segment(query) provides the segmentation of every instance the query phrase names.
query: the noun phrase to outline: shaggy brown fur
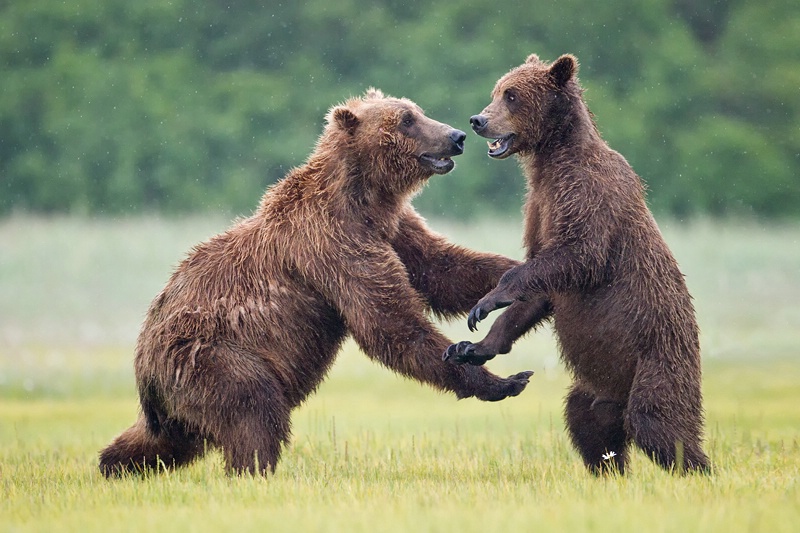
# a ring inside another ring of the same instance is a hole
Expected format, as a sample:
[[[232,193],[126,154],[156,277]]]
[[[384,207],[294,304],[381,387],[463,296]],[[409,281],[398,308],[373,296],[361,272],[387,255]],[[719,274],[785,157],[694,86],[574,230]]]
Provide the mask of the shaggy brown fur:
[[[344,339],[350,334],[368,356],[401,374],[458,396],[494,401],[519,394],[527,385],[530,371],[502,379],[477,366],[457,367],[442,361],[440,355],[450,343],[428,319],[428,311],[445,318],[463,314],[497,283],[502,273],[520,263],[494,254],[479,254],[454,245],[429,230],[410,204],[411,197],[433,173],[444,174],[453,168],[452,156],[462,153],[465,134],[428,117],[410,100],[385,97],[372,89],[362,98],[352,99],[328,112],[327,126],[309,160],[266,192],[256,213],[194,249],[180,265],[150,307],[136,347],[135,370],[142,411],[138,421],[101,452],[100,471],[109,476],[153,467],[160,459],[166,466],[186,464],[202,454],[206,445],[223,447],[228,471],[274,472],[282,447],[290,437],[290,412],[320,385]]]
[[[622,472],[625,468],[628,444],[632,441],[664,468],[708,470],[709,463],[700,446],[703,420],[698,332],[692,302],[681,273],[645,203],[642,183],[623,157],[604,143],[582,98],[575,58],[567,54],[549,66],[532,54],[524,64],[510,71],[496,83],[491,104],[470,122],[478,134],[491,139],[488,155],[498,159],[517,154],[528,182],[525,216],[526,263],[505,273],[497,287],[478,302],[467,321],[471,329],[492,311],[510,305],[479,343],[462,342],[447,349],[444,359],[480,364],[500,353],[507,353],[516,339],[552,315],[563,358],[576,379],[566,400],[565,418],[572,439],[590,470],[600,472],[612,465]],[[610,452],[616,453],[612,460],[603,460]]]

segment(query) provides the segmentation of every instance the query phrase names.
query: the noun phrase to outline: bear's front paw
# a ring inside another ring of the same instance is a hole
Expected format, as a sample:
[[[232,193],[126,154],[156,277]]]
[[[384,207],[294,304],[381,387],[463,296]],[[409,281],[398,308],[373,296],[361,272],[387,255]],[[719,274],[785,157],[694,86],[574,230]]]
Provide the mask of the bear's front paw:
[[[474,344],[469,341],[462,341],[458,343],[450,345],[444,353],[442,357],[444,361],[450,361],[455,364],[463,364],[467,363],[472,365],[479,366],[485,364],[485,362],[494,358],[496,354],[484,351],[480,343]]]
[[[470,312],[467,321],[470,331],[477,331],[477,323],[485,319],[492,311],[509,306],[514,302],[514,298],[502,296],[497,296],[490,292],[476,304]]]
[[[490,390],[482,391],[475,396],[482,401],[499,401],[509,397],[516,396],[520,394],[525,389],[529,382],[530,377],[533,375],[533,371],[526,371],[510,376],[505,379],[501,379],[496,385],[490,388]]]

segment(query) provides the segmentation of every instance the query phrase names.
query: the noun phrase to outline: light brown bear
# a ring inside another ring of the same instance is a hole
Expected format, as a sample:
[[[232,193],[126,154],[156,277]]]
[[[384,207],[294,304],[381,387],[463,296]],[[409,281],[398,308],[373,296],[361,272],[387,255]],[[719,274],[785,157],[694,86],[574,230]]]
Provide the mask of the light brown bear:
[[[572,441],[591,470],[599,473],[612,466],[624,473],[631,441],[662,467],[708,471],[709,462],[701,447],[703,418],[698,330],[691,299],[683,276],[646,205],[641,181],[623,157],[604,142],[582,97],[575,57],[566,54],[550,65],[531,55],[524,64],[511,70],[496,83],[489,106],[470,120],[475,133],[490,139],[488,155],[498,160],[516,154],[528,181],[524,235],[528,261],[503,275],[497,287],[479,301],[468,317],[470,330],[495,309],[510,306],[495,322],[486,337],[477,344],[465,341],[449,347],[443,357],[461,363],[481,364],[497,354],[507,353],[516,339],[552,316],[564,361],[575,377],[566,401],[566,422]]]
[[[183,465],[203,454],[206,444],[223,448],[227,471],[261,473],[275,469],[283,446],[290,437],[290,415],[322,382],[345,338],[351,335],[366,354],[396,372],[460,397],[494,401],[519,394],[527,385],[530,371],[503,379],[478,366],[459,367],[442,361],[441,354],[450,343],[428,318],[429,312],[442,317],[460,316],[497,283],[503,272],[520,263],[498,255],[477,253],[452,244],[429,229],[409,201],[431,175],[448,173],[455,165],[451,158],[462,153],[465,133],[426,117],[420,107],[406,99],[389,98],[373,88],[362,98],[355,98],[329,110],[325,129],[309,159],[266,192],[255,214],[192,250],[150,306],[136,346],[135,371],[141,406],[140,418],[100,453],[100,470],[107,476],[153,468],[159,460],[169,466]]]

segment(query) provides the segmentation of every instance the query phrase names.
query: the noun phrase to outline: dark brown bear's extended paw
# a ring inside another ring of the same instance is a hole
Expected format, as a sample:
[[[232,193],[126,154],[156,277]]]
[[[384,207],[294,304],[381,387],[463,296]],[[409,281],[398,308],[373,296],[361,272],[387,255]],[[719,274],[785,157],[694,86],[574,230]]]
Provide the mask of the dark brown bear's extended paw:
[[[526,387],[529,382],[529,378],[533,375],[533,371],[524,371],[504,379],[498,379],[492,386],[485,390],[480,391],[474,396],[483,401],[499,401],[506,398],[519,395]]]
[[[467,363],[472,365],[479,366],[485,364],[485,362],[494,358],[496,354],[484,352],[480,344],[475,344],[468,341],[462,341],[458,343],[450,345],[444,353],[442,357],[444,361],[449,361],[455,364],[463,364]]]
[[[485,319],[492,311],[510,306],[514,301],[514,299],[503,296],[496,297],[493,291],[480,300],[473,308],[470,312],[468,318],[468,326],[471,331],[477,331],[477,323]]]

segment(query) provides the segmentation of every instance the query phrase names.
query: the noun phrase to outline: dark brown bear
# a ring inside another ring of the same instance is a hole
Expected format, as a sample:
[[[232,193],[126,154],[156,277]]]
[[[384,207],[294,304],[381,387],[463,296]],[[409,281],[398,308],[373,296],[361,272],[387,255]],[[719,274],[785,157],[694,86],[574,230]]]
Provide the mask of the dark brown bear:
[[[180,265],[150,307],[136,346],[135,371],[141,406],[139,420],[100,453],[100,470],[107,476],[154,467],[159,460],[168,466],[186,464],[204,453],[204,443],[223,448],[228,472],[265,472],[268,466],[274,472],[282,447],[290,437],[290,413],[316,389],[325,376],[345,338],[350,334],[368,356],[397,372],[458,396],[494,401],[519,394],[527,385],[530,371],[502,379],[477,366],[457,367],[442,361],[441,354],[450,343],[431,323],[427,312],[446,317],[462,315],[497,283],[502,273],[520,263],[497,255],[476,253],[454,245],[428,229],[409,201],[431,175],[448,173],[455,165],[450,157],[461,154],[466,134],[426,117],[417,105],[406,99],[388,98],[372,88],[363,98],[352,99],[328,112],[326,128],[308,161],[266,192],[256,213],[194,249]]]
[[[603,141],[583,100],[574,56],[564,55],[550,66],[532,54],[525,63],[503,76],[495,85],[490,106],[470,120],[475,133],[490,139],[488,155],[499,160],[517,154],[527,180],[524,239],[527,247],[527,262],[504,273],[497,287],[479,301],[468,316],[470,330],[491,312],[510,305],[480,343],[462,342],[447,349],[444,357],[459,363],[481,364],[496,355],[509,352],[514,341],[552,316],[563,359],[575,378],[564,407],[566,422],[572,441],[591,470],[598,473],[613,466],[623,473],[631,440],[663,468],[708,470],[709,462],[701,447],[703,419],[698,331],[692,303],[681,273],[644,201],[643,185],[626,160]]]

